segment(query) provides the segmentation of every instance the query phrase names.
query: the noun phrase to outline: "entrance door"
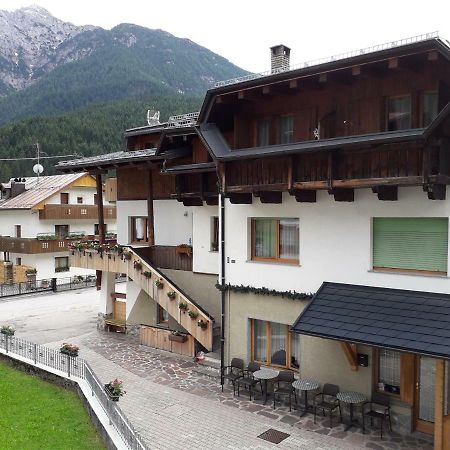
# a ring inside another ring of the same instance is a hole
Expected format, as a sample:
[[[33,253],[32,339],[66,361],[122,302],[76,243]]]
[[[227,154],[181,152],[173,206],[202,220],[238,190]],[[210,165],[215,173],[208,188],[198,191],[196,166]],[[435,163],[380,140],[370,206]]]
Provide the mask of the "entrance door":
[[[416,430],[433,435],[434,429],[435,399],[435,383],[436,361],[434,358],[424,357],[417,357],[416,384],[415,419],[416,417]]]

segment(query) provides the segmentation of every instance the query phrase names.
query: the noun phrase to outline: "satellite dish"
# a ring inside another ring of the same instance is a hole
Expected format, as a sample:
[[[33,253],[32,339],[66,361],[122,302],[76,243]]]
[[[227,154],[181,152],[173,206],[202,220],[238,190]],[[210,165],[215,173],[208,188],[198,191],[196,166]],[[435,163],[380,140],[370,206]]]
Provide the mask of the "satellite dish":
[[[42,165],[40,164],[35,164],[33,167],[33,172],[36,174],[41,175],[39,174],[43,173],[44,169]]]

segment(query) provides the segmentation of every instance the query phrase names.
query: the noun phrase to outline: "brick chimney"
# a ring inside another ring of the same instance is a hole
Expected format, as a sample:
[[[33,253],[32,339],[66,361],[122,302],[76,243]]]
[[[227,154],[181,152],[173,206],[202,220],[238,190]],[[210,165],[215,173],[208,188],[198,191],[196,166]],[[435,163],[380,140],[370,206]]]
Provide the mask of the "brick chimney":
[[[13,180],[11,180],[11,188],[10,197],[13,198],[19,195],[24,192],[25,192],[25,179],[23,178],[16,178]]]
[[[289,69],[290,65],[290,48],[284,45],[277,45],[270,48],[271,52],[271,72],[274,73],[282,72]]]

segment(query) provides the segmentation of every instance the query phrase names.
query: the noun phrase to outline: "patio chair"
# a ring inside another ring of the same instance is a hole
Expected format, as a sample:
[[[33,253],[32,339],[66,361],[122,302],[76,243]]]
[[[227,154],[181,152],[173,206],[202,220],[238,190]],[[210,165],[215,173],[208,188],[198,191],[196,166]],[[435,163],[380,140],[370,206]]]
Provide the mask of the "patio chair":
[[[365,431],[365,418],[369,417],[372,428],[373,426],[374,419],[379,420],[380,424],[380,434],[381,440],[383,437],[383,426],[385,422],[388,422],[389,429],[392,433],[391,415],[390,410],[390,402],[389,398],[377,393],[373,393],[371,401],[365,402],[362,406],[362,426],[363,434]]]
[[[277,408],[276,407],[276,398],[287,397],[289,398],[289,411],[293,410],[292,409],[292,395],[294,395],[295,400],[295,404],[297,404],[297,399],[295,390],[292,385],[294,381],[294,373],[289,371],[281,371],[278,376],[274,384],[273,397],[273,409]]]
[[[237,378],[236,382],[237,388],[237,392],[238,398],[240,395],[240,385],[244,386],[244,388],[249,389],[249,397],[252,401],[252,395],[253,389],[258,383],[261,391],[261,395],[263,395],[263,390],[261,380],[254,378],[253,373],[258,370],[260,370],[260,365],[255,362],[250,362],[247,367],[242,377]]]
[[[333,416],[333,412],[337,409],[339,410],[340,420],[342,423],[342,413],[339,399],[335,396],[339,393],[339,387],[336,385],[327,383],[323,385],[323,390],[315,395],[314,400],[314,424],[316,421],[317,409],[321,409],[325,417],[328,412],[330,416],[330,428],[334,427],[333,426],[332,421]]]
[[[230,380],[233,386],[233,395],[235,395],[236,384],[236,380],[240,377],[242,377],[244,373],[244,361],[239,358],[233,358],[230,365],[223,367],[221,375],[223,380]],[[223,383],[222,385],[222,393],[223,391]]]

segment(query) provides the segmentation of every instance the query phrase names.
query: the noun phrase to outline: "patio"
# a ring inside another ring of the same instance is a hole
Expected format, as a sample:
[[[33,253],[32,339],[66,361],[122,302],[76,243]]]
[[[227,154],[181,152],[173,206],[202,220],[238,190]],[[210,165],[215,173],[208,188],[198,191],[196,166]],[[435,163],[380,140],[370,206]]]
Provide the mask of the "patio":
[[[432,444],[421,435],[402,436],[394,432],[387,432],[381,441],[378,427],[372,430],[366,430],[366,435],[362,434],[360,428],[352,427],[349,431],[344,431],[345,425],[340,423],[335,418],[333,428],[329,429],[329,418],[319,417],[314,425],[312,413],[300,418],[301,410],[294,410],[290,413],[287,405],[279,406],[274,410],[271,399],[264,406],[262,400],[258,394],[256,400],[250,401],[246,392],[241,392],[241,397],[233,396],[232,384],[226,385],[222,394],[218,373],[211,369],[210,376],[203,375],[197,371],[198,365],[189,358],[154,349],[140,345],[136,338],[119,334],[103,333],[93,333],[81,338],[80,344],[87,347],[125,369],[140,377],[161,385],[187,392],[206,399],[215,400],[226,406],[255,414],[273,420],[275,427],[277,422],[339,439],[349,444],[376,450],[396,449],[401,450],[418,449],[429,450],[433,448]],[[348,410],[344,406],[343,415],[348,416]]]

